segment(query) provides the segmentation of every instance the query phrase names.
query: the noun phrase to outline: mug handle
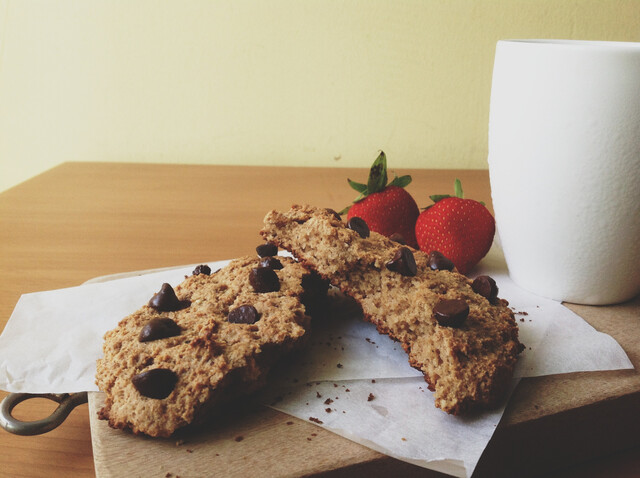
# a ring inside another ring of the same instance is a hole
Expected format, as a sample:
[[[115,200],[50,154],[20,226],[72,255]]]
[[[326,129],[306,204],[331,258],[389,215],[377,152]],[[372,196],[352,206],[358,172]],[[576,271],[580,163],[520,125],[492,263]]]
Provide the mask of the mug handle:
[[[81,392],[70,394],[45,394],[13,393],[9,394],[0,404],[0,426],[10,433],[27,436],[42,434],[51,431],[63,423],[66,418],[75,407],[88,401],[88,397],[87,392]],[[45,398],[56,402],[60,405],[47,417],[39,420],[26,422],[19,420],[12,416],[12,411],[19,403],[34,398]]]

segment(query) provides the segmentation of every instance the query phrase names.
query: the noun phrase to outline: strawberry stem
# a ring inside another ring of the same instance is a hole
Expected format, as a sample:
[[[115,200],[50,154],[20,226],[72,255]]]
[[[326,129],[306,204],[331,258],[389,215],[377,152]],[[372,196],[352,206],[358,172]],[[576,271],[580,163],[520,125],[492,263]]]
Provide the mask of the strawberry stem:
[[[461,184],[461,181],[457,178],[456,178],[454,183],[454,187],[455,197],[462,198],[463,198],[463,192]]]

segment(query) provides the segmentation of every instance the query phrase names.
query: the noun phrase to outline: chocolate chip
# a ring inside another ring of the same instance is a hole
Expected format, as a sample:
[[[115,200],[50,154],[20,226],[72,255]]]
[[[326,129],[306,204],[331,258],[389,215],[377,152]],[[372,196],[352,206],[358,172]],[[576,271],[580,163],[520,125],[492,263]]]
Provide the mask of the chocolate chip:
[[[269,256],[261,259],[259,266],[262,267],[270,268],[274,270],[278,270],[283,269],[284,266],[282,264],[279,259],[276,258],[271,256]]]
[[[148,305],[158,311],[164,312],[181,310],[189,306],[191,301],[187,300],[179,300],[170,284],[164,283],[159,291],[149,301]]]
[[[432,270],[443,270],[452,271],[454,267],[453,262],[446,257],[441,253],[437,251],[432,251],[429,256],[428,265]]]
[[[178,381],[178,377],[175,372],[167,369],[158,368],[143,372],[134,376],[132,382],[137,391],[142,395],[149,398],[158,399],[163,399],[170,395]]]
[[[261,257],[266,257],[273,256],[277,255],[278,251],[277,245],[271,242],[267,242],[256,247],[257,254]]]
[[[174,336],[180,335],[182,329],[170,318],[154,318],[147,323],[142,329],[139,335],[139,341],[144,342],[153,341]]]
[[[228,315],[228,322],[232,323],[247,324],[253,324],[259,320],[260,316],[257,310],[253,306],[249,305],[243,305],[231,310]]]
[[[201,264],[196,267],[193,272],[192,275],[200,275],[198,274],[210,275],[211,273],[211,268],[207,265]]]
[[[404,238],[401,234],[396,232],[396,233],[391,234],[391,236],[389,236],[389,239],[400,244],[405,245],[407,244],[405,239]]]
[[[260,293],[278,291],[280,290],[280,284],[278,276],[273,269],[264,267],[259,267],[251,269],[249,279],[250,283],[256,292]]]
[[[417,267],[413,253],[408,247],[402,247],[397,250],[393,258],[386,265],[387,269],[399,273],[404,276],[415,276],[417,273]]]
[[[473,291],[480,295],[484,297],[492,303],[496,301],[498,293],[498,288],[496,283],[494,279],[486,275],[482,275],[473,280],[472,287]]]
[[[443,299],[434,307],[433,312],[434,317],[440,325],[450,327],[459,327],[467,319],[469,312],[469,306],[464,300],[458,299]]]
[[[340,214],[336,211],[335,210],[330,208],[328,208],[324,209],[329,213],[333,215],[338,221],[342,222],[342,218]]]
[[[352,230],[353,230],[359,234],[361,238],[368,238],[370,235],[370,231],[368,226],[366,222],[360,217],[354,216],[347,221],[347,227]]]

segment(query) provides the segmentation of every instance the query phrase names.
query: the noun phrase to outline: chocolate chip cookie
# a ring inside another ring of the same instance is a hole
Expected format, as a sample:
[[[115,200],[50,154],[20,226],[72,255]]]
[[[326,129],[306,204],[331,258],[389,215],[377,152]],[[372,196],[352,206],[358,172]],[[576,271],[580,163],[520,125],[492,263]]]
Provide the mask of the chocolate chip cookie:
[[[277,267],[261,264],[274,251],[272,246],[261,250],[263,257],[246,257],[232,261],[229,265],[212,274],[209,266],[200,266],[176,288],[164,283],[146,305],[122,320],[116,328],[106,333],[103,349],[104,355],[97,363],[96,384],[107,396],[99,416],[115,428],[128,429],[137,434],[166,437],[178,429],[193,423],[203,421],[218,404],[236,396],[253,392],[264,384],[268,373],[278,359],[304,342],[311,321],[307,307],[321,300],[329,285],[288,257],[272,258],[271,263]]]
[[[518,338],[518,328],[513,314],[504,300],[498,299],[496,282],[486,277],[475,283],[456,271],[449,260],[439,254],[425,254],[369,230],[364,222],[351,220],[345,225],[334,211],[308,206],[294,206],[287,212],[270,211],[264,219],[263,237],[292,252],[298,260],[360,303],[366,318],[377,326],[378,330],[399,341],[408,353],[410,364],[423,372],[430,389],[435,392],[435,405],[448,413],[461,414],[495,405],[503,399],[511,379],[517,358],[523,347]]]

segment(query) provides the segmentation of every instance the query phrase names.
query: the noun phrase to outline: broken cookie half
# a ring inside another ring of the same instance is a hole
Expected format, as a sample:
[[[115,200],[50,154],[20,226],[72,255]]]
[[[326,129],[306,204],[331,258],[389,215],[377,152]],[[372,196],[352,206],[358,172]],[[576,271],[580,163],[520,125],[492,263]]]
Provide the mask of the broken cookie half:
[[[122,320],[116,328],[106,333],[102,358],[98,360],[96,382],[100,390],[106,393],[105,405],[98,415],[115,428],[128,429],[135,433],[165,437],[190,424],[205,420],[219,403],[254,391],[265,384],[267,374],[278,359],[304,342],[311,321],[308,311],[326,292],[328,285],[292,259],[283,257],[276,258],[257,251],[264,257],[246,257],[232,261],[229,265],[212,274],[208,266],[200,266],[175,289],[165,283],[145,306]]]
[[[507,306],[507,302],[498,298],[495,282],[486,275],[473,282],[447,265],[448,261],[437,254],[426,254],[393,241],[357,223],[346,225],[335,211],[308,206],[294,206],[287,212],[271,211],[266,215],[261,233],[266,240],[288,250],[302,263],[361,304],[366,319],[375,324],[378,330],[401,343],[409,356],[410,364],[423,372],[430,389],[435,392],[435,405],[448,413],[461,414],[498,405],[506,394],[518,356],[523,347],[518,338],[518,329],[513,313]]]

